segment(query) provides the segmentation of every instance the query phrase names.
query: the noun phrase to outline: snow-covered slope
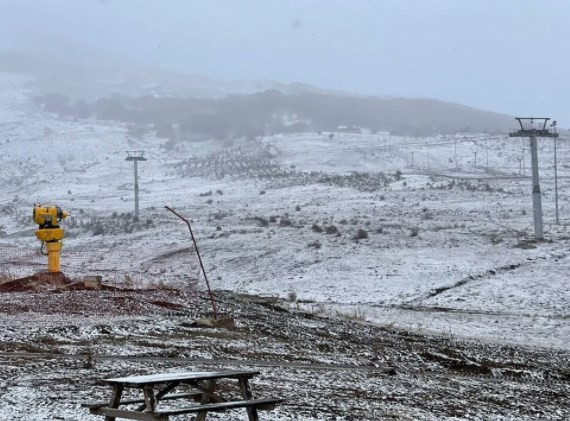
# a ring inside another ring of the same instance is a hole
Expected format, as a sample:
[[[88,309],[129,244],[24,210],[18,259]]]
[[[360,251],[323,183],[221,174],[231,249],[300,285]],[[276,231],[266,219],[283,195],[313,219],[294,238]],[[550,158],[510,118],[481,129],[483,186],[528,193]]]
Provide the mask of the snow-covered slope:
[[[37,110],[26,100],[33,89],[29,79],[11,74],[0,74],[0,252],[0,272],[17,275],[33,273],[45,263],[38,254],[30,212],[34,202],[55,203],[71,212],[62,259],[64,270],[72,276],[101,272],[108,281],[122,281],[127,275],[134,284],[181,282],[200,278],[195,256],[187,249],[190,245],[185,225],[162,208],[169,204],[191,218],[213,287],[266,295],[295,296],[300,305],[314,310],[364,315],[368,320],[448,334],[567,348],[570,331],[567,279],[570,267],[567,207],[569,180],[567,142],[559,142],[560,225],[553,224],[552,141],[541,141],[540,155],[547,242],[536,245],[522,241],[530,236],[532,227],[528,151],[526,147],[526,176],[519,175],[520,140],[477,134],[427,138],[405,138],[382,134],[312,133],[269,137],[255,141],[236,140],[232,145],[215,142],[185,143],[169,149],[157,138],[130,139],[124,126],[92,121],[63,121]],[[131,221],[133,164],[125,161],[125,150],[144,150],[149,160],[139,165],[141,193],[141,222]]]

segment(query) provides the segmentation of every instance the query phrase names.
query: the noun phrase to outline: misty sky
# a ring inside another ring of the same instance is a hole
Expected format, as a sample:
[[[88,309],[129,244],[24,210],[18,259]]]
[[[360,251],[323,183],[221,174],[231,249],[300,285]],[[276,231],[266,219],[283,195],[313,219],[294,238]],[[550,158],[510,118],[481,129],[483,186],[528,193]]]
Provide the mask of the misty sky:
[[[68,42],[113,53],[146,65],[203,74],[223,79],[270,79],[284,82],[299,81],[322,87],[366,94],[438,98],[511,114],[546,114],[558,119],[567,126],[570,122],[570,90],[567,80],[570,51],[570,1],[489,0],[130,0],[0,0],[0,48],[34,47],[50,51],[68,47]]]

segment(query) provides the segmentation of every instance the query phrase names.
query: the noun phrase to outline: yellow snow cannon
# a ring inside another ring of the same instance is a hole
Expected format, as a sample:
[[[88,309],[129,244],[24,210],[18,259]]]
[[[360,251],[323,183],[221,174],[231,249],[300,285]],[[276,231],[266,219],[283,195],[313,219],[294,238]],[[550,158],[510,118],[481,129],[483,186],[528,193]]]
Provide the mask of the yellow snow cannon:
[[[39,225],[39,229],[35,231],[35,235],[41,242],[41,253],[48,256],[48,267],[50,273],[60,273],[60,252],[63,244],[62,241],[64,237],[64,230],[58,224],[70,215],[59,207],[51,205],[46,207],[36,203],[33,210],[33,218],[35,223]]]

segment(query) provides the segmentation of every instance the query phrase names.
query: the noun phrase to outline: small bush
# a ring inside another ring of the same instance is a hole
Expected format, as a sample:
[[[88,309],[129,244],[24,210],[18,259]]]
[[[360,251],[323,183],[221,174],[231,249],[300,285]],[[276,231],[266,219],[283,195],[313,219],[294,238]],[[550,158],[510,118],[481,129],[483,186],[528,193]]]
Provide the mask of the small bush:
[[[412,227],[410,231],[410,237],[417,237],[419,234],[419,228],[417,227]]]
[[[289,291],[287,295],[287,301],[293,303],[297,301],[297,294],[293,291]]]
[[[103,225],[99,222],[93,226],[92,232],[93,236],[103,235],[105,232]]]
[[[255,217],[254,219],[257,221],[259,226],[263,227],[267,227],[269,226],[269,222],[266,218],[260,217]]]
[[[368,237],[368,232],[364,229],[360,228],[358,230],[353,238],[354,240],[358,240],[367,239]]]
[[[315,241],[308,244],[308,247],[314,247],[316,249],[320,249],[322,247],[322,243],[318,240]]]
[[[280,220],[279,225],[285,227],[289,227],[293,225],[292,221],[289,219],[285,217],[282,217]]]
[[[262,190],[258,193],[261,195],[267,194],[266,193],[266,191],[264,190]]]
[[[219,189],[215,191],[217,192],[216,193],[219,195],[223,195],[223,191]]]
[[[277,217],[273,215],[269,217],[269,222],[275,223],[276,221],[277,223]]]
[[[200,193],[199,196],[201,197],[205,197],[213,195],[213,193],[210,189],[210,191],[204,193]]]
[[[402,172],[399,170],[397,170],[394,175],[394,179],[397,181],[400,181],[402,178]]]
[[[500,234],[492,233],[490,236],[490,240],[491,244],[495,245],[500,243],[504,240],[498,235]]]
[[[327,226],[325,229],[326,234],[337,234],[339,232],[337,227],[333,225],[329,225],[331,226]]]
[[[311,228],[314,232],[321,233],[323,232],[323,228],[319,225],[315,223],[314,223]]]
[[[300,211],[301,209],[300,205],[297,205],[295,208],[296,211]]]

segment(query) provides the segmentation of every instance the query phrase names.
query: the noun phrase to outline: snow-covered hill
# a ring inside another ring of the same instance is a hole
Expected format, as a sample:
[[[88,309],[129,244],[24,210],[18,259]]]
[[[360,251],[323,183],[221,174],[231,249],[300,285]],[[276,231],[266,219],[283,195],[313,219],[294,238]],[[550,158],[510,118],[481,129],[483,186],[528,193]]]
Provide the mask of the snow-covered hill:
[[[252,141],[181,143],[171,147],[155,137],[130,138],[124,125],[94,121],[63,121],[36,109],[28,100],[34,86],[26,77],[3,73],[0,80],[0,247],[4,260],[0,261],[0,272],[16,275],[28,274],[43,266],[31,218],[32,203],[55,203],[71,212],[62,258],[63,269],[72,276],[99,272],[109,281],[121,281],[127,276],[136,284],[159,282],[178,283],[200,278],[194,254],[187,251],[190,244],[185,226],[162,208],[171,205],[191,218],[214,289],[296,298],[299,305],[314,310],[364,315],[368,320],[411,328],[492,340],[568,348],[570,321],[567,275],[570,269],[568,199],[570,149],[563,139],[559,148],[560,225],[554,225],[552,140],[541,140],[540,156],[547,243],[535,244],[523,240],[531,237],[530,159],[525,149],[525,176],[519,174],[519,158],[523,153],[521,141],[482,133],[415,139],[384,134],[314,133],[274,136]],[[139,165],[141,193],[141,222],[131,221],[133,164],[125,161],[127,150],[145,150],[148,160]]]

